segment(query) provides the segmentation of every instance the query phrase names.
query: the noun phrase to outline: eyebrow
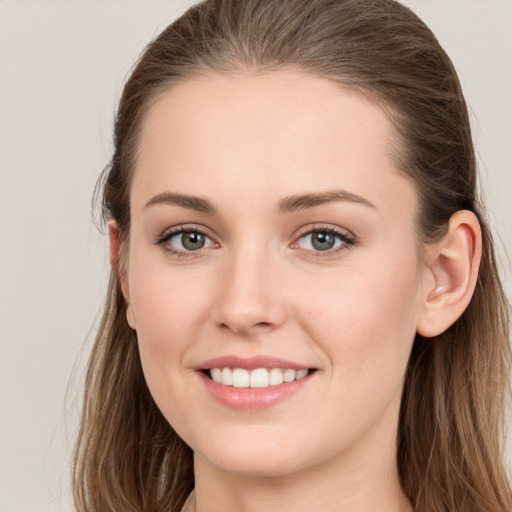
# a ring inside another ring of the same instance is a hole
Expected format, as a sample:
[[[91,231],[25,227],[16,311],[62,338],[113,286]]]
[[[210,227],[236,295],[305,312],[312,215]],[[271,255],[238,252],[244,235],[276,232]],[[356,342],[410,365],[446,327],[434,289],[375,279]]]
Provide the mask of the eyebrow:
[[[204,213],[212,214],[216,213],[216,209],[210,201],[205,198],[169,192],[165,192],[152,197],[143,208],[148,208],[155,205],[162,204],[169,204],[174,205]]]
[[[363,197],[353,193],[340,189],[337,189],[329,191],[288,196],[279,201],[278,207],[279,213],[285,213],[308,209],[328,203],[341,201],[359,204],[375,209],[375,206],[369,201]]]
[[[374,205],[362,196],[340,189],[327,191],[288,196],[278,201],[278,209],[279,213],[288,213],[308,209],[328,203],[341,201],[359,204],[375,209]],[[153,197],[145,204],[144,208],[148,208],[155,205],[164,204],[176,205],[185,208],[208,214],[216,214],[217,210],[213,204],[206,198],[170,192],[164,192]]]

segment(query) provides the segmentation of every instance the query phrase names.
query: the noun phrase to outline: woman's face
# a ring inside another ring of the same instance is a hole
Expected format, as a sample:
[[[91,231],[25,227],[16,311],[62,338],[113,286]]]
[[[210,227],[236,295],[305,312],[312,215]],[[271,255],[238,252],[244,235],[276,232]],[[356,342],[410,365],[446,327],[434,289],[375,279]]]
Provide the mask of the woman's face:
[[[197,462],[233,473],[256,475],[285,475],[321,464],[375,464],[376,460],[393,461],[398,413],[404,376],[421,308],[423,271],[419,265],[415,235],[416,196],[412,184],[399,173],[390,155],[397,144],[390,122],[376,105],[319,77],[283,71],[266,74],[240,74],[233,76],[205,76],[177,85],[152,106],[144,120],[131,193],[131,226],[126,288],[129,324],[137,331],[143,368],[150,391],[167,420],[194,451]]]

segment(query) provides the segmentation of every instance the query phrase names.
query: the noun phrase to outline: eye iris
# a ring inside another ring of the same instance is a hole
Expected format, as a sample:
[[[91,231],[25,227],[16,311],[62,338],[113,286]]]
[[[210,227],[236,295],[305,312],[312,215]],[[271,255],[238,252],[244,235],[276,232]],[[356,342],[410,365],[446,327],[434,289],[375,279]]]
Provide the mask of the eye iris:
[[[205,237],[203,234],[196,232],[184,232],[181,237],[181,242],[184,248],[188,250],[197,250],[202,248],[205,244]]]
[[[332,233],[324,232],[316,232],[312,234],[312,244],[315,249],[322,251],[328,250],[333,248],[336,240],[334,235]]]

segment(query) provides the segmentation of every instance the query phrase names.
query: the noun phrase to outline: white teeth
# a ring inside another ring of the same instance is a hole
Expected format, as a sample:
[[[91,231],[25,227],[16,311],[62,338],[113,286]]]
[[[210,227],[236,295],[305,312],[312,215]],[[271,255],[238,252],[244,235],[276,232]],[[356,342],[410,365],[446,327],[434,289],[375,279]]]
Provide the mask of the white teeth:
[[[269,377],[269,383],[271,386],[274,385],[279,385],[283,383],[284,382],[282,369],[277,368],[273,368],[270,370]]]
[[[222,371],[221,379],[221,383],[224,385],[233,385],[233,383],[232,372],[230,368],[223,368]]]
[[[261,388],[269,386],[269,374],[265,368],[261,368],[250,371],[250,388]]]
[[[292,369],[286,369],[283,376],[284,382],[292,382],[294,379],[295,381],[296,374],[296,370]]]
[[[306,369],[300,369],[302,370],[297,370],[296,375],[296,380],[299,380],[303,378],[308,374],[308,370]]]
[[[249,371],[245,369],[237,368],[232,371],[232,381],[234,387],[249,387],[250,379]]]
[[[211,371],[211,376],[214,381],[218,383],[221,383],[222,381],[221,376],[222,372],[221,369],[217,368],[213,368]]]
[[[228,368],[211,368],[210,373],[213,380],[224,385],[240,388],[264,388],[270,386],[274,386],[302,379],[310,372],[306,369],[297,370],[293,369],[270,368],[272,369],[260,368],[249,371],[245,369],[239,368],[232,369]]]

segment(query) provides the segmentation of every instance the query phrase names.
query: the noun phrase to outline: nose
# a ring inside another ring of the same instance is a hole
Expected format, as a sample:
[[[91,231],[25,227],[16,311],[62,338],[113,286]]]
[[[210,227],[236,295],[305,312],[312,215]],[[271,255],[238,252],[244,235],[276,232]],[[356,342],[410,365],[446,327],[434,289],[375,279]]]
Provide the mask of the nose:
[[[216,309],[216,322],[220,327],[242,336],[248,336],[253,334],[275,330],[285,321],[286,313],[286,300],[283,286],[279,277],[282,273],[279,264],[273,256],[267,251],[252,247],[247,247],[242,250],[234,252],[227,258],[223,270],[219,275],[220,293]]]

